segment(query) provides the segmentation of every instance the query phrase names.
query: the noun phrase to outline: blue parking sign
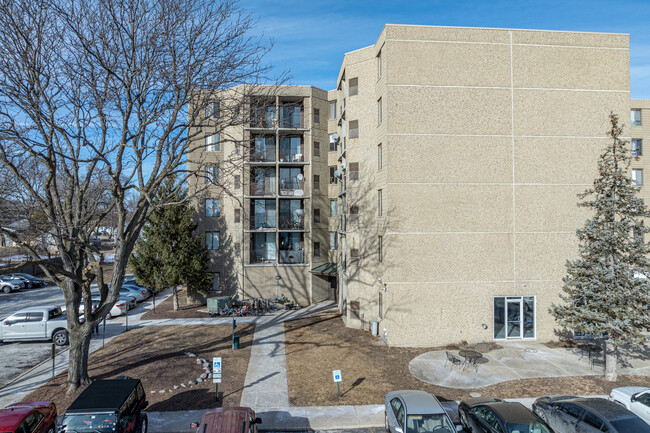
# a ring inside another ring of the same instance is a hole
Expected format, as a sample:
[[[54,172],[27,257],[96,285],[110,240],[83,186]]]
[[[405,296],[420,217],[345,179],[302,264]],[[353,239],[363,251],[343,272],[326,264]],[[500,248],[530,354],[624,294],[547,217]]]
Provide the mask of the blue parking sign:
[[[341,372],[340,370],[334,370],[333,373],[333,378],[334,382],[340,382],[342,381]]]

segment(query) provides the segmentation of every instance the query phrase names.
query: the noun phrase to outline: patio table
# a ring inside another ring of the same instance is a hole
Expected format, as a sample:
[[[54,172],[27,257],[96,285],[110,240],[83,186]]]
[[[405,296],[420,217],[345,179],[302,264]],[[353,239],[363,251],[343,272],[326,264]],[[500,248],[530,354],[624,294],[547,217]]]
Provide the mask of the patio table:
[[[591,362],[592,355],[596,355],[603,351],[602,347],[598,344],[594,343],[585,343],[587,344],[582,344],[578,346],[582,353],[581,358],[584,356],[584,352],[587,352],[588,356],[588,358]]]
[[[471,350],[461,350],[460,352],[459,350],[459,355],[465,358],[466,364],[468,364],[475,365],[478,359],[482,358],[484,356],[479,352]]]

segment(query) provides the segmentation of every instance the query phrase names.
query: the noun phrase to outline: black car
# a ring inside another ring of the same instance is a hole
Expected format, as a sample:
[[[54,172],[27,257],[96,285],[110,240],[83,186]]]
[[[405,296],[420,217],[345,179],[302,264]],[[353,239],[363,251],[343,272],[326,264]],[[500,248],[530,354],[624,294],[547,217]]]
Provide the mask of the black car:
[[[520,403],[508,402],[494,398],[471,398],[461,401],[459,408],[460,419],[465,431],[475,433],[553,433],[553,430],[543,421]]]
[[[7,276],[14,278],[22,280],[25,284],[28,289],[39,287],[44,287],[47,285],[46,281],[40,278],[32,276],[32,275],[24,273],[12,273]]]
[[[146,433],[148,424],[147,414],[140,413],[148,406],[141,381],[123,376],[119,378],[95,381],[89,385],[69,407],[63,417],[59,432],[80,433]]]
[[[591,433],[601,432],[616,433],[650,433],[650,426],[639,417],[621,405],[602,398],[583,398],[572,396],[548,396],[539,398],[533,403],[533,411],[558,433],[568,432]]]

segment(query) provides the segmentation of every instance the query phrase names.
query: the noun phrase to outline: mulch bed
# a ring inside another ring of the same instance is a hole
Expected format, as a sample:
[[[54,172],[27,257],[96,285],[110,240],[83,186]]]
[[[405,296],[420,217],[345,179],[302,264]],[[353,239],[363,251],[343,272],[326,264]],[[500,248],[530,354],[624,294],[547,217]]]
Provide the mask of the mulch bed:
[[[232,325],[151,326],[134,329],[120,335],[90,356],[89,362],[90,368],[89,375],[94,379],[106,379],[124,375],[142,380],[149,404],[148,411],[170,411],[202,409],[224,406],[239,406],[249,360],[254,326],[250,324],[238,324],[236,331],[240,338],[240,349],[233,351],[231,347]],[[29,395],[24,400],[50,400],[56,403],[59,414],[63,413],[80,393],[81,389],[71,396],[66,396],[67,387],[63,384],[68,375],[62,374]],[[190,352],[212,363],[212,356],[221,356],[223,365],[223,382],[219,385],[220,401],[215,403],[215,385],[210,378],[191,387],[188,382],[199,377],[203,371],[202,365],[197,364],[196,358],[188,356],[183,352]],[[180,387],[174,391],[174,384]]]
[[[209,316],[206,304],[202,303],[192,303],[188,304],[187,299],[187,290],[181,287],[178,291],[179,308],[177,312],[173,310],[173,295],[171,295],[164,301],[162,303],[156,302],[155,312],[151,310],[144,314],[141,318],[141,320],[155,320],[164,319],[187,318],[208,318]]]
[[[290,404],[296,406],[353,404],[382,404],[387,392],[400,389],[414,389],[423,390],[445,399],[458,400],[469,397],[470,392],[478,392],[485,396],[504,398],[534,397],[552,394],[591,395],[607,394],[614,387],[635,385],[650,386],[650,378],[643,376],[630,376],[618,375],[618,382],[607,382],[600,376],[585,376],[516,380],[476,389],[461,390],[436,386],[419,381],[412,376],[408,367],[410,361],[417,356],[437,348],[407,348],[387,347],[364,331],[345,327],[339,314],[324,313],[319,315],[285,323],[286,353],[287,357]],[[341,398],[338,397],[336,386],[332,379],[332,370],[342,370]]]

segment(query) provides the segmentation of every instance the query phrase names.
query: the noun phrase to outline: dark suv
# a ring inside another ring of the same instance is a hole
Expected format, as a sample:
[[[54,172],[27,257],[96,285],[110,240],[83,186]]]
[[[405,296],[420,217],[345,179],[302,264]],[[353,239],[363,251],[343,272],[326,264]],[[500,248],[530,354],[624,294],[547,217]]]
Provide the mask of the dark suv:
[[[140,413],[148,406],[141,380],[124,377],[107,380],[98,380],[89,385],[69,407],[65,412],[59,432],[84,433],[89,432],[98,433],[146,433],[148,425],[147,414]]]

